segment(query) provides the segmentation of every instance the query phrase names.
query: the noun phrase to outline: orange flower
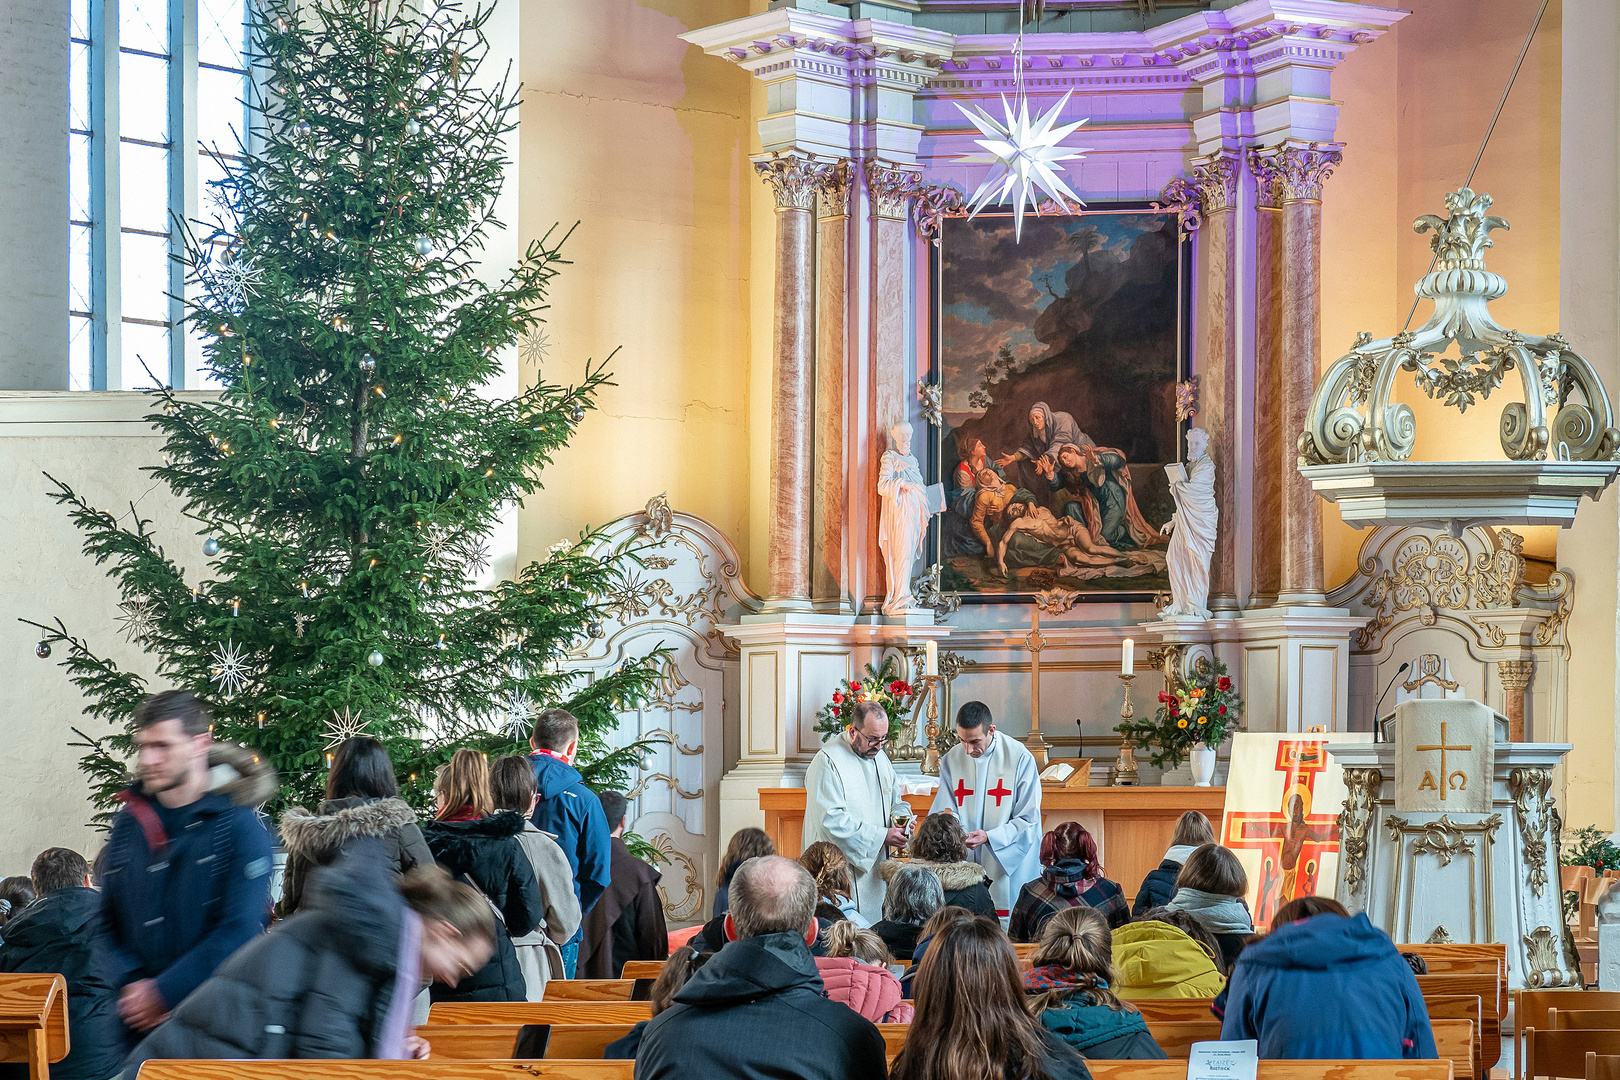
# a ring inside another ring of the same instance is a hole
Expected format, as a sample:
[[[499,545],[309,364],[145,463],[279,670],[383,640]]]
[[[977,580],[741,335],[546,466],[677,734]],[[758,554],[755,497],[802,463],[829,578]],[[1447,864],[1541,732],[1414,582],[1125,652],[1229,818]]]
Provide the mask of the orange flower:
[[[1200,725],[1205,724],[1209,721],[1207,717],[1199,717],[1198,722]]]
[[[1186,718],[1180,718],[1177,723],[1178,728],[1184,729],[1188,726],[1188,722]]]

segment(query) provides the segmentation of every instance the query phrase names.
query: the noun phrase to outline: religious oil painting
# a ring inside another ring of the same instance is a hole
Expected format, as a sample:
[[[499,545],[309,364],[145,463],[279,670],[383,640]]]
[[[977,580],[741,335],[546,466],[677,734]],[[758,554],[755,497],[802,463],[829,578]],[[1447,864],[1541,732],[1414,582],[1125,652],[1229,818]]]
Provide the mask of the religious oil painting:
[[[1183,377],[1189,320],[1188,249],[1171,214],[1135,209],[1106,209],[1075,216],[1026,217],[1020,243],[1009,216],[945,221],[939,259],[937,336],[944,419],[937,458],[948,501],[936,532],[943,588],[983,602],[1059,587],[1099,599],[1145,599],[1168,589],[1165,525],[1175,510],[1164,467],[1178,459],[1177,382]]]
[[[1372,741],[1372,732],[1339,732],[1310,735],[1249,732],[1233,736],[1224,818],[1217,841],[1234,852],[1244,865],[1249,881],[1248,903],[1256,926],[1266,926],[1283,903],[1305,896],[1334,898],[1340,853],[1338,814],[1348,794],[1340,766],[1326,750],[1328,743],[1363,743]]]

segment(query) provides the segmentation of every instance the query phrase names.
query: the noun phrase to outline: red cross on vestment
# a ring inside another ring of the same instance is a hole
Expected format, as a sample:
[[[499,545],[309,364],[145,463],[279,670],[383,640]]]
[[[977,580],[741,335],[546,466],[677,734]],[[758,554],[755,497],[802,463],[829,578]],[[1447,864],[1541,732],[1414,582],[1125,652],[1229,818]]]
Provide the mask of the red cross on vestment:
[[[995,798],[997,807],[999,807],[1003,798],[1010,796],[1013,792],[1004,786],[1004,779],[998,778],[996,787],[988,790],[987,794]]]
[[[955,790],[952,794],[956,801],[959,808],[963,805],[966,797],[976,793],[973,789],[965,789],[965,779],[959,778],[957,786]]]

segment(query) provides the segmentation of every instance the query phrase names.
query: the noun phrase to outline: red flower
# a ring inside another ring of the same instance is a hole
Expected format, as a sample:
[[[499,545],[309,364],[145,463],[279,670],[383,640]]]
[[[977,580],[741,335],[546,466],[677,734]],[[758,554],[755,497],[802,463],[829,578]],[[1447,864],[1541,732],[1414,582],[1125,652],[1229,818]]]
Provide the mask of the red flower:
[[[889,691],[896,694],[900,693],[903,685],[899,680],[893,680],[888,686]]]
[[[1221,705],[1218,711],[1220,715],[1225,715],[1227,711],[1227,707],[1225,705]]]
[[[1227,676],[1222,675],[1218,678],[1216,684],[1217,690],[1224,692],[1230,690],[1232,686],[1231,679]]]
[[[844,696],[841,692],[835,691],[832,696],[832,700],[835,705],[843,704]]]
[[[1157,695],[1157,699],[1161,704],[1170,702],[1172,699],[1172,695],[1165,691],[1160,691]]]

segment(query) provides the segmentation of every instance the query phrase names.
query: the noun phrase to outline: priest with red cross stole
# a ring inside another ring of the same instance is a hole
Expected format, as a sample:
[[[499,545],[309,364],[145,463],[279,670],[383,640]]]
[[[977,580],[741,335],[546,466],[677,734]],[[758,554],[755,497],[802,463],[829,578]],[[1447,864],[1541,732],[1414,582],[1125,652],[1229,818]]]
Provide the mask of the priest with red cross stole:
[[[1039,848],[1042,835],[1041,786],[1033,756],[1019,741],[996,731],[988,706],[975,700],[962,705],[955,718],[958,741],[940,760],[940,785],[930,812],[956,813],[966,834],[970,858],[982,866],[991,880],[991,895],[999,912],[1007,915],[1023,884],[1040,876]]]

